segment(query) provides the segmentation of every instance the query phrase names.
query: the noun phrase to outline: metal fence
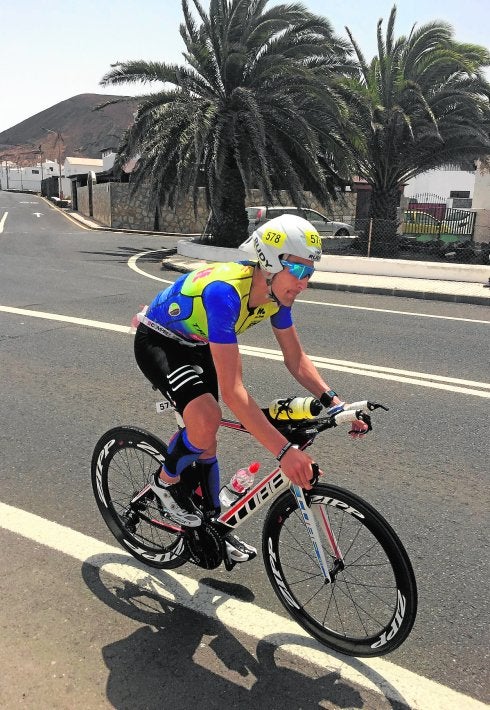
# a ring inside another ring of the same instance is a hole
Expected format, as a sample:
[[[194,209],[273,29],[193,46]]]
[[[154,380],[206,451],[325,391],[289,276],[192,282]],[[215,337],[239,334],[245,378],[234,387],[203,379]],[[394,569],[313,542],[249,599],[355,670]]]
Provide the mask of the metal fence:
[[[473,237],[475,226],[475,212],[446,209],[442,220],[434,218],[431,214],[412,210],[404,210],[395,221],[375,219],[356,219],[355,224],[355,236],[348,238],[330,238],[324,249],[325,253],[385,258],[408,259],[445,262],[450,261],[459,263],[490,264],[490,228],[479,232],[481,242],[476,242]]]

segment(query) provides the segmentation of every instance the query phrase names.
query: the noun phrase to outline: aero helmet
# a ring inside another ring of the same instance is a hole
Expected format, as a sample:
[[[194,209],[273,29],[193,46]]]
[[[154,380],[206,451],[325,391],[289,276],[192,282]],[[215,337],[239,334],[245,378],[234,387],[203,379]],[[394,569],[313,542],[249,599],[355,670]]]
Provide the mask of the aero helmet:
[[[289,214],[284,214],[270,220],[261,226],[244,242],[240,245],[239,249],[257,257],[259,265],[263,270],[273,274],[280,272],[283,267],[280,261],[281,255],[288,254],[317,261],[321,258],[321,240],[317,231],[310,222],[300,216]]]

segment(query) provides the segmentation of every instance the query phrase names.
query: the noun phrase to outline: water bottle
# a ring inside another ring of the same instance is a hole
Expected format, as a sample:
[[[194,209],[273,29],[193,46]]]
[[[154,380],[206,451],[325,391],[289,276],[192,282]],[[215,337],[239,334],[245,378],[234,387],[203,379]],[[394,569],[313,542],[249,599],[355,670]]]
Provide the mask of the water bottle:
[[[219,495],[220,502],[223,506],[228,507],[232,506],[253,484],[254,478],[256,473],[260,467],[260,462],[252,462],[247,469],[241,468],[235,473],[229,483],[221,488]]]
[[[293,397],[282,399],[277,399],[270,403],[269,408],[269,415],[276,420],[291,420],[314,419],[319,415],[323,408],[321,402],[312,396],[306,397]]]

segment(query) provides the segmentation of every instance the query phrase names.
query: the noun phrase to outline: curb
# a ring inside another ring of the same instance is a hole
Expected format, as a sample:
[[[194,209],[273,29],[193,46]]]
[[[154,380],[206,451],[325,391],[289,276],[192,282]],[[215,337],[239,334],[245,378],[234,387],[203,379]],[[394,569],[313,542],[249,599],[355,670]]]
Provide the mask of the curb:
[[[480,297],[467,294],[448,294],[383,287],[373,286],[361,286],[353,284],[343,284],[316,282],[310,282],[308,288],[311,289],[349,292],[378,295],[385,295],[426,300],[433,300],[457,303],[465,303],[475,305],[490,305],[490,298],[485,296]],[[161,263],[163,268],[183,273],[187,273],[200,267],[198,265],[207,263],[196,260],[193,265],[175,261],[164,257]]]

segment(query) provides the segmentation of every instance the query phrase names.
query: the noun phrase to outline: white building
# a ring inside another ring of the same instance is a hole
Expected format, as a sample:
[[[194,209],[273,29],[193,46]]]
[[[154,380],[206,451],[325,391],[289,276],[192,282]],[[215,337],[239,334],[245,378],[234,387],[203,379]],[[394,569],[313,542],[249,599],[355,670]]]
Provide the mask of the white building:
[[[78,175],[87,174],[92,171],[96,173],[104,170],[103,160],[94,158],[84,157],[66,157],[64,162],[63,171],[64,177],[68,178],[74,175]]]
[[[0,161],[0,189],[5,190],[27,190],[35,192],[41,192],[41,180],[53,175],[58,177],[59,173],[59,165],[57,161],[52,161],[48,160],[33,166],[19,166],[11,161]]]
[[[425,172],[408,181],[403,192],[406,197],[412,197],[429,194],[439,197],[444,202],[451,198],[463,198],[472,199],[475,185],[476,169],[462,169],[457,165],[447,165],[436,169]]]

